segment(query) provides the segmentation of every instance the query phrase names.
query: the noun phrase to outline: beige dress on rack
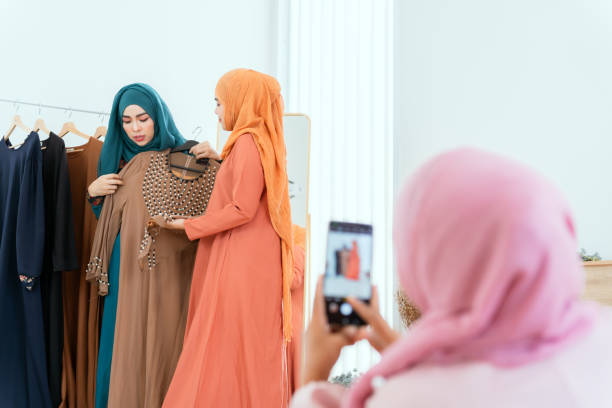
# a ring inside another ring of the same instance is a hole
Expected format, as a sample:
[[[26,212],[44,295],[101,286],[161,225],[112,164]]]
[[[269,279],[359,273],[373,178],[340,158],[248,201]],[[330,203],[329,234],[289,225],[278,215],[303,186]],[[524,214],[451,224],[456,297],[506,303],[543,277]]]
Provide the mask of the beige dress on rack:
[[[98,280],[101,295],[108,289],[107,270],[115,238],[121,229],[120,280],[108,403],[108,407],[160,407],[173,375],[182,347],[189,300],[189,295],[197,242],[191,242],[182,231],[178,232],[159,227],[172,215],[196,216],[204,214],[219,164],[211,160],[204,173],[192,181],[177,176],[170,170],[167,150],[160,152],[145,152],[134,157],[119,174],[124,183],[114,194],[106,198],[99,220],[88,270],[88,280]]]

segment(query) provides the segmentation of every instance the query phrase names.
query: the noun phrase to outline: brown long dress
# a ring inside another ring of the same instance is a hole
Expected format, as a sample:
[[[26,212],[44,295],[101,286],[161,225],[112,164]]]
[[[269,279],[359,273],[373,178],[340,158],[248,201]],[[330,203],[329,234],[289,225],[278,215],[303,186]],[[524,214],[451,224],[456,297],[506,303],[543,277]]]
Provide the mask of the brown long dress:
[[[160,152],[145,152],[134,157],[119,174],[124,184],[112,195],[106,197],[98,224],[91,256],[87,279],[98,281],[100,294],[105,294],[108,288],[107,269],[116,236],[121,228],[121,242],[120,279],[108,402],[108,407],[160,407],[169,385],[182,347],[189,299],[189,293],[197,243],[189,241],[183,233],[160,228],[170,215],[196,216],[202,214],[206,208],[218,166],[212,161],[204,174],[193,180],[185,180],[171,173],[168,163],[168,150]]]
[[[97,222],[86,198],[87,186],[97,178],[97,165],[103,142],[91,138],[87,144],[68,150],[67,156],[71,190],[76,250],[80,260],[80,270],[63,272],[63,295],[64,339],[62,377],[62,397],[61,408],[94,407],[95,386],[101,309],[97,288],[85,280],[85,275]]]

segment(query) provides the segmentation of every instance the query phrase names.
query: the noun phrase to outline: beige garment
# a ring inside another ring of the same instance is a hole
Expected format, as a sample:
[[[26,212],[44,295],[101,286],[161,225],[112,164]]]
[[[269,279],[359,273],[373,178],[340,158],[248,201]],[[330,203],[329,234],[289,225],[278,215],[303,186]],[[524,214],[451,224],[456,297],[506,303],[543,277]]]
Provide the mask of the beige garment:
[[[98,280],[100,293],[105,295],[108,289],[107,270],[115,238],[121,229],[121,249],[119,289],[108,403],[108,407],[160,407],[168,388],[182,348],[189,298],[189,293],[197,243],[189,241],[184,233],[160,228],[158,224],[173,215],[194,216],[204,214],[219,164],[212,161],[205,174],[193,180],[186,180],[172,175],[168,163],[168,150],[161,152],[145,152],[134,157],[119,174],[124,184],[112,195],[106,197],[98,224],[87,275],[88,280]]]

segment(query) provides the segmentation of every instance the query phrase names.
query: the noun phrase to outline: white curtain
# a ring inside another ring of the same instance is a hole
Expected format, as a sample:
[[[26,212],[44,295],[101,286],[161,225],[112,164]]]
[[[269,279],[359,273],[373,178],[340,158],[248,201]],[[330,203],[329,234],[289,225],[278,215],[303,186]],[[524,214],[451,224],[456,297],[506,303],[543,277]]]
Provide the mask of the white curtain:
[[[310,277],[306,283],[307,289],[306,314],[310,314],[316,279],[324,269],[327,226],[330,220],[371,223],[374,230],[373,283],[379,286],[382,315],[393,321],[395,307],[391,229],[393,190],[393,0],[279,0],[278,68],[277,73],[285,96],[286,111],[306,113],[311,119],[310,190],[309,208],[311,215]],[[331,375],[336,375],[354,370],[364,372],[380,358],[367,344],[359,344],[344,351]]]

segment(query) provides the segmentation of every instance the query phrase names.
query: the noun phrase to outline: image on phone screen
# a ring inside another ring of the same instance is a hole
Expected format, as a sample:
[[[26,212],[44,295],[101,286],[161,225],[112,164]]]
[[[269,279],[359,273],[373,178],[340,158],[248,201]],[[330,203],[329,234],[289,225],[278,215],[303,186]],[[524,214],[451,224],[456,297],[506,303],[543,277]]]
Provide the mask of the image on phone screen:
[[[324,281],[324,294],[326,302],[326,309],[329,323],[337,325],[364,325],[363,320],[353,311],[351,306],[344,300],[348,296],[352,296],[369,303],[371,292],[372,245],[372,225],[340,222],[331,221],[327,239],[326,262]]]

